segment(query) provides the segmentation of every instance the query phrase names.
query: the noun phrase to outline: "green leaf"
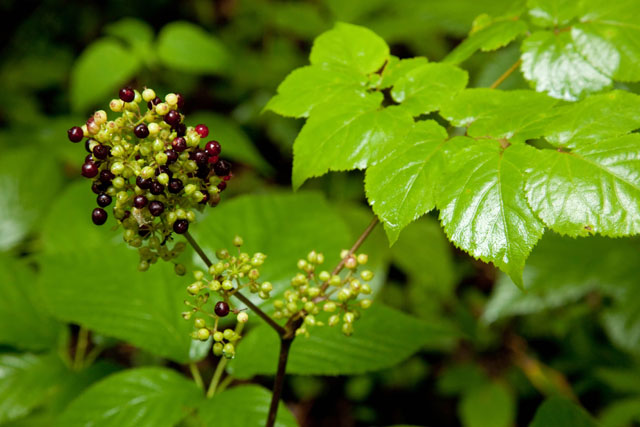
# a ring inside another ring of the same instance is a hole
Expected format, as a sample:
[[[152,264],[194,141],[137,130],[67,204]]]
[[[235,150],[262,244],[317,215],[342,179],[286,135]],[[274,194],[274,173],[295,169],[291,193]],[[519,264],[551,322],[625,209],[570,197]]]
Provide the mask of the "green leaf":
[[[339,215],[320,194],[300,192],[296,194],[280,193],[241,196],[222,203],[193,228],[191,233],[207,253],[211,256],[220,248],[231,248],[234,235],[241,235],[244,240],[243,250],[249,253],[262,252],[268,256],[260,270],[260,280],[273,282],[275,296],[289,285],[290,279],[299,271],[296,266],[298,259],[305,257],[312,249],[325,254],[325,268],[330,269],[338,263],[340,250],[349,247],[352,241],[351,233]],[[270,306],[272,305],[259,299],[254,302]]]
[[[385,159],[368,169],[365,178],[365,189],[368,200],[374,212],[384,223],[390,242],[394,243],[402,229],[413,221],[434,208],[436,194],[440,187],[444,161],[443,152],[447,136],[447,131],[434,121],[429,120],[415,123],[408,133],[401,139],[395,141],[391,152]]]
[[[624,91],[617,90],[604,94],[594,95],[578,102],[557,107],[551,118],[547,122],[545,128],[545,137],[551,144],[563,147],[574,148],[585,143],[597,142],[606,139],[621,136],[636,129],[640,128],[640,96]]]
[[[582,145],[569,152],[550,150],[537,151],[529,160],[531,168],[528,174],[525,189],[530,206],[539,218],[550,228],[559,233],[574,236],[582,236],[594,233],[615,237],[640,233],[640,135],[632,134],[625,136]]]
[[[400,139],[413,124],[412,117],[398,107],[381,108],[382,93],[373,93],[359,99],[347,99],[337,105],[327,106],[314,112],[300,132],[294,143],[294,156],[292,180],[294,188],[298,188],[309,178],[322,175],[329,171],[340,171],[365,168],[383,159],[392,147],[391,142]]]
[[[0,255],[0,301],[0,324],[8,326],[0,328],[0,343],[10,345],[20,349],[33,350],[40,350],[52,348],[56,345],[61,325],[50,317],[44,309],[38,290],[34,285],[37,276],[22,261],[5,255]]]
[[[633,285],[640,263],[640,253],[637,242],[632,239],[613,239],[596,236],[575,239],[561,236],[554,233],[546,233],[533,251],[527,262],[524,272],[524,290],[517,289],[509,279],[504,276],[500,278],[485,308],[482,318],[485,322],[490,323],[507,316],[532,314],[573,303],[595,290],[615,295],[627,287]]]
[[[574,38],[578,49],[587,60],[606,72],[610,71],[613,78],[622,81],[640,81],[640,27],[636,18],[640,12],[640,8],[638,2],[634,0],[624,0],[613,2],[602,0],[585,0],[583,7],[584,11],[580,20],[574,27]],[[575,2],[568,1],[575,9]],[[603,49],[608,56],[603,55]]]
[[[321,12],[319,5],[310,3],[276,3],[270,4],[265,8],[271,15],[269,24],[275,26],[279,31],[305,39],[311,39],[323,31],[329,26],[325,17]]]
[[[574,0],[528,0],[527,5],[529,9],[529,14],[533,23],[538,26],[543,27],[557,27],[567,25],[577,14],[579,10]]]
[[[474,142],[467,138],[460,137],[450,141],[452,154],[448,162],[446,180],[438,197],[438,206],[440,210],[440,219],[449,238],[456,246],[466,251],[473,256],[487,262],[491,262],[511,277],[517,285],[522,286],[522,273],[525,261],[532,249],[543,233],[543,226],[533,214],[527,203],[523,189],[524,181],[523,171],[535,149],[525,145],[512,145],[505,149],[496,141]]]
[[[138,19],[127,17],[113,23],[107,25],[104,30],[106,34],[115,37],[117,37],[125,41],[134,48],[143,46],[147,46],[151,44],[153,40],[154,34],[153,28],[147,23]]]
[[[617,302],[613,306],[605,309],[601,316],[601,320],[604,328],[611,341],[619,348],[636,355],[640,355],[640,302],[639,298],[640,294],[636,288],[636,283],[634,283],[620,296]]]
[[[105,38],[96,41],[86,48],[74,64],[71,76],[71,100],[74,110],[79,111],[86,110],[98,102],[108,98],[110,94],[116,95],[118,87],[130,80],[138,71],[141,65],[140,59],[118,42],[109,38]]]
[[[489,381],[486,372],[478,364],[474,364],[470,362],[464,362],[462,363],[449,366],[445,366],[443,371],[439,375],[437,382],[437,389],[438,393],[447,396],[452,396],[465,394],[476,388],[480,388]]]
[[[599,414],[599,421],[603,427],[618,427],[631,426],[640,422],[640,397],[631,397],[627,398],[617,399],[602,410]]]
[[[21,417],[27,414],[37,407],[46,402],[49,397],[53,395],[58,384],[67,374],[67,369],[59,358],[55,355],[46,355],[38,356],[31,354],[1,354],[0,359],[0,423]]]
[[[555,99],[543,94],[528,90],[503,91],[485,88],[463,90],[449,103],[442,107],[441,115],[458,127],[468,127],[467,135],[474,137],[492,137],[498,139],[504,138],[513,141],[524,141],[542,136],[545,130],[546,122],[552,113],[551,109],[557,103]]]
[[[492,22],[480,29],[471,33],[467,38],[445,57],[444,62],[457,65],[465,61],[480,49],[485,52],[495,50],[506,46],[518,37],[526,32],[528,28],[526,23],[520,20],[510,18],[504,19],[492,20]]]
[[[334,64],[322,64],[318,65],[302,67],[295,70],[279,85],[277,94],[267,104],[263,109],[270,110],[281,115],[291,117],[308,117],[312,110],[318,106],[338,104],[344,102],[345,98],[355,98],[356,101],[366,95],[367,78],[354,69]]]
[[[584,48],[579,50],[573,37],[573,31],[569,32],[565,31],[557,34],[550,32],[535,32],[522,43],[522,64],[521,68],[525,78],[531,82],[537,91],[547,93],[553,97],[568,100],[577,100],[586,94],[599,91],[611,85],[612,81],[608,74],[601,71],[586,59]],[[589,56],[597,58],[597,64],[609,64],[611,52],[607,50],[602,50],[601,44],[590,45]]]
[[[382,79],[380,87],[382,89],[388,88],[396,84],[397,81],[411,71],[428,63],[427,57],[418,57],[403,59],[399,60],[396,56],[391,56],[389,61],[385,67],[382,74]]]
[[[207,426],[218,425],[228,427],[259,427],[264,426],[268,415],[271,398],[271,393],[262,387],[254,385],[245,385],[232,388],[216,395],[213,399],[208,399],[199,406],[198,413],[200,420]],[[280,401],[275,427],[298,427],[297,422],[289,410]]]
[[[54,158],[47,156],[42,156],[38,148],[29,146],[13,149],[4,149],[0,158],[0,251],[9,250],[22,240],[37,224],[46,210],[48,205],[57,194],[62,182],[62,174]],[[39,159],[37,168],[29,167],[35,158]],[[46,183],[46,192],[42,188],[42,183]]]
[[[354,334],[349,337],[344,336],[339,329],[326,326],[311,328],[309,338],[299,337],[293,342],[287,367],[287,373],[306,375],[350,375],[379,370],[393,366],[409,357],[430,341],[440,338],[444,335],[452,335],[452,332],[438,329],[429,324],[378,303],[374,303],[372,307],[363,312],[361,317],[354,325]],[[277,366],[278,348],[278,336],[264,324],[245,335],[239,347],[236,356],[229,368],[235,377],[248,378],[260,374],[274,374]]]
[[[209,138],[217,140],[222,144],[222,157],[241,162],[247,165],[253,166],[260,171],[266,174],[271,174],[273,170],[272,166],[265,160],[244,131],[233,121],[228,118],[212,112],[198,112],[187,116],[186,123],[194,126],[201,123],[206,124],[210,130]]]
[[[499,427],[507,427],[512,426],[515,419],[515,400],[513,394],[502,383],[488,382],[480,386],[474,388],[464,394],[460,403],[459,410],[460,416],[463,426],[468,427],[482,427],[486,426]]]
[[[169,67],[181,71],[199,74],[217,74],[227,69],[229,59],[229,55],[224,45],[215,37],[211,35],[200,27],[186,21],[176,21],[168,24],[160,31],[157,41],[157,50],[160,60]]]
[[[366,74],[379,70],[389,58],[389,48],[383,39],[367,28],[345,23],[338,22],[334,28],[322,34],[315,39],[310,56],[310,64],[339,64],[355,69],[361,73]]]
[[[557,397],[551,397],[544,402],[537,410],[534,418],[528,427],[564,427],[568,426],[575,427],[597,427],[598,424],[593,419],[584,409],[570,401]]]
[[[151,367],[133,369],[109,376],[91,387],[70,404],[58,420],[57,426],[89,425],[100,427],[112,426],[123,427],[147,427],[173,426],[194,409],[203,397],[195,383],[175,372],[165,368]]]
[[[406,74],[396,82],[391,91],[392,98],[403,105],[401,106],[414,116],[425,114],[438,110],[451,99],[454,95],[465,87],[468,81],[468,73],[454,65],[442,63],[429,63],[416,68]]]

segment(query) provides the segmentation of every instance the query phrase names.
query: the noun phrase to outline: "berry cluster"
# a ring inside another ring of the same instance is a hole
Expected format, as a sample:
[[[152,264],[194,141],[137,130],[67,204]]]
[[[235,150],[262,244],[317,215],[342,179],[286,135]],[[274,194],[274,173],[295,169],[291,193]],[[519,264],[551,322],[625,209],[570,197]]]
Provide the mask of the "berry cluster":
[[[236,236],[232,242],[237,249],[237,255],[231,255],[227,249],[216,250],[217,261],[208,270],[209,279],[204,272],[199,270],[194,272],[195,281],[186,288],[192,299],[184,302],[191,309],[182,313],[184,319],[189,320],[195,317],[192,338],[204,341],[213,336],[213,352],[217,357],[222,355],[228,358],[233,358],[235,354],[235,343],[239,339],[243,324],[247,322],[248,316],[246,312],[233,307],[230,299],[233,294],[245,288],[265,299],[269,299],[272,286],[269,282],[258,282],[260,275],[259,268],[264,262],[266,255],[259,253],[251,255],[240,250],[243,243],[242,237]],[[235,331],[231,329],[220,330],[220,320],[226,317],[231,313],[235,314],[238,324]],[[214,303],[209,303],[213,295],[217,296]]]
[[[278,319],[287,318],[304,318],[303,324],[296,330],[296,335],[303,335],[308,336],[308,327],[325,324],[315,318],[322,311],[331,313],[327,321],[329,326],[336,326],[342,322],[341,328],[343,333],[348,336],[352,334],[354,321],[360,316],[360,309],[365,309],[371,306],[372,300],[367,298],[358,299],[360,295],[370,295],[372,291],[368,282],[373,279],[373,273],[369,270],[363,270],[358,274],[359,267],[367,263],[369,257],[365,254],[350,254],[348,250],[343,250],[341,254],[346,272],[343,276],[339,274],[332,274],[326,270],[316,271],[324,262],[324,255],[311,250],[306,259],[298,260],[297,267],[302,271],[291,279],[291,289],[285,290],[284,299],[278,299],[273,302],[275,309],[274,318]]]
[[[97,206],[92,213],[92,220],[97,225],[105,224],[108,216],[105,208],[114,202],[113,211],[114,217],[124,228],[124,240],[130,245],[139,249],[140,257],[139,270],[145,270],[159,258],[171,261],[185,248],[183,244],[176,244],[173,249],[167,248],[166,243],[174,233],[182,234],[188,231],[189,224],[195,220],[195,210],[201,210],[205,205],[216,206],[231,176],[231,164],[219,158],[222,145],[213,139],[200,147],[201,141],[210,134],[206,125],[188,127],[183,123],[184,117],[180,112],[185,102],[181,94],[169,93],[162,102],[153,89],[147,88],[141,93],[128,87],[119,90],[119,98],[110,102],[111,111],[122,114],[114,120],[108,120],[106,111],[96,111],[82,127],[76,126],[68,130],[68,139],[75,143],[85,140],[87,155],[81,169],[81,174],[92,181],[92,191],[97,194]],[[184,275],[184,266],[176,264],[176,272]]]

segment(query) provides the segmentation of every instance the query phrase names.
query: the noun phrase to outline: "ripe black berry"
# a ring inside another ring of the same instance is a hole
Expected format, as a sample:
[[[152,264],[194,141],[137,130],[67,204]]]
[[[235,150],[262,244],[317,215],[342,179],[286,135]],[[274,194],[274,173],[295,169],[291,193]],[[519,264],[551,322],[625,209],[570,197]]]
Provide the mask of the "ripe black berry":
[[[183,123],[179,123],[179,124],[172,128],[172,130],[175,130],[177,134],[177,136],[185,136],[186,134],[187,128],[185,124]]]
[[[171,179],[168,184],[168,191],[171,193],[176,194],[180,192],[183,188],[183,184],[181,180],[179,179]]]
[[[87,139],[86,141],[85,139],[85,150],[89,153],[91,153],[92,152],[90,146],[90,144],[95,140],[91,139]]]
[[[209,130],[207,126],[203,124],[199,124],[195,127],[195,131],[199,134],[201,138],[205,138],[208,136],[209,132]]]
[[[161,202],[157,201],[153,201],[149,203],[149,207],[148,208],[150,213],[154,216],[158,216],[162,214],[164,210],[164,204]]]
[[[91,188],[93,193],[98,194],[100,194],[107,190],[109,184],[102,182],[98,181],[94,181]]]
[[[138,231],[138,235],[142,237],[145,237],[150,234],[151,230],[151,229],[148,225],[144,224],[140,226]]]
[[[134,134],[139,138],[145,138],[149,135],[149,131],[147,126],[143,123],[137,125],[134,129]]]
[[[148,108],[149,110],[153,109],[154,106],[157,105],[163,101],[158,97],[157,97],[147,103]]]
[[[210,169],[206,163],[204,165],[200,164],[196,174],[197,177],[204,180],[205,179],[209,176],[210,170]]]
[[[176,94],[178,102],[177,103],[178,108],[182,109],[184,107],[184,103],[185,101],[183,96],[179,93]]]
[[[168,124],[172,126],[176,126],[180,121],[181,120],[180,115],[177,111],[173,110],[170,110],[164,117],[164,121]]]
[[[181,137],[176,137],[172,142],[172,146],[175,151],[179,153],[184,151],[187,147],[187,144],[185,138]]]
[[[87,162],[82,165],[82,169],[81,173],[84,177],[91,178],[95,177],[97,175],[99,171],[98,167],[95,163],[91,162]]]
[[[187,220],[183,219],[179,219],[174,222],[173,227],[174,232],[178,234],[183,234],[188,231],[189,223]]]
[[[102,170],[99,177],[100,181],[101,181],[106,184],[110,184],[111,182],[115,177],[115,176],[111,171],[107,170]]]
[[[70,141],[76,143],[82,140],[84,136],[84,133],[81,127],[77,126],[74,126],[68,130],[68,137]]]
[[[221,146],[219,142],[217,141],[210,141],[205,145],[205,149],[207,153],[211,156],[217,156],[220,154],[221,150]]]
[[[167,174],[171,178],[173,174],[167,165],[161,165],[161,166],[157,167],[155,171],[155,176],[157,176],[163,173]]]
[[[214,164],[213,168],[217,176],[225,176],[229,174],[231,170],[231,164],[228,162],[224,160],[220,160]]]
[[[217,185],[217,187],[220,191],[224,191],[226,189],[227,185],[227,183],[223,181],[221,182]]]
[[[107,158],[110,153],[110,149],[102,144],[97,144],[93,149],[93,153],[96,158],[103,160]]]
[[[107,219],[108,215],[106,211],[104,209],[100,208],[95,208],[92,212],[92,220],[95,225],[101,225],[105,223]]]
[[[153,195],[159,195],[163,193],[164,191],[164,185],[163,185],[156,181],[151,182],[150,191]]]
[[[112,198],[108,195],[103,193],[97,196],[97,204],[101,207],[105,207],[111,204],[112,200]]]
[[[176,151],[172,149],[165,150],[165,152],[167,156],[167,164],[171,164],[177,161],[178,157],[178,155]]]
[[[135,94],[134,90],[130,87],[125,87],[127,88],[122,88],[119,92],[119,96],[122,101],[127,102],[132,102],[135,98]]]
[[[216,315],[220,317],[224,317],[228,315],[230,310],[229,309],[229,304],[224,301],[218,301],[215,306],[214,310]]]
[[[133,200],[133,204],[135,208],[141,209],[145,207],[147,203],[147,199],[146,197],[142,195],[137,195],[139,196],[135,196]]]
[[[203,150],[199,150],[194,153],[194,159],[198,165],[206,165],[209,157],[205,151]]]
[[[136,179],[136,185],[141,189],[146,190],[150,189],[152,182],[150,179],[146,179],[141,176],[137,176]]]

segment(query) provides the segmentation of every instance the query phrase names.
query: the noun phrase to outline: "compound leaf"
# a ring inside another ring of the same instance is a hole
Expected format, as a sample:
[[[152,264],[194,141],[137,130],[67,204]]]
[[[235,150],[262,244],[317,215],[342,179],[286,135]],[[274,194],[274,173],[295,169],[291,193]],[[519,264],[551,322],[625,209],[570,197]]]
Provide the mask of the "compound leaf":
[[[194,73],[216,74],[226,69],[229,61],[228,54],[222,42],[198,26],[188,22],[176,21],[168,24],[160,31],[157,41],[157,51],[160,59],[166,65],[177,70]]]

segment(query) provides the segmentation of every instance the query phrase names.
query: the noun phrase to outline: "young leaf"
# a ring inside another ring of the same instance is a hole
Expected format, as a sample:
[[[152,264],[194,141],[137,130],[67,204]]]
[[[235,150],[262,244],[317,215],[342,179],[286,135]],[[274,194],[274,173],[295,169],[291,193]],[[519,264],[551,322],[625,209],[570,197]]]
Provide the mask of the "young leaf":
[[[567,25],[577,14],[578,8],[575,1],[571,0],[528,0],[527,3],[532,22],[536,25],[542,27],[557,27]]]
[[[31,354],[1,354],[0,359],[0,423],[4,423],[10,420],[24,416],[43,403],[54,393],[57,386],[69,372],[59,358],[55,355],[46,355],[38,356]]]
[[[640,135],[633,134],[617,138],[581,145],[570,152],[551,150],[540,150],[529,160],[531,167],[527,177],[525,190],[529,204],[538,217],[550,228],[559,233],[571,236],[583,236],[595,233],[613,237],[637,234],[640,230]]]
[[[201,392],[193,381],[169,369],[157,367],[131,369],[110,376],[92,386],[72,402],[58,419],[57,426],[90,425],[98,427],[142,427],[147,426],[152,427],[173,426],[194,409],[203,397]]]
[[[367,169],[365,181],[365,189],[369,203],[376,214],[384,223],[390,242],[394,243],[402,229],[408,224],[434,208],[436,194],[441,184],[441,176],[443,172],[443,149],[447,135],[447,131],[434,121],[423,121],[415,123],[409,132],[402,139],[396,140],[391,153],[382,161]]]
[[[527,24],[521,20],[510,18],[494,20],[492,22],[480,29],[470,34],[466,39],[447,55],[443,62],[450,63],[456,65],[465,61],[480,49],[485,52],[495,50],[505,46],[527,31]]]
[[[544,134],[547,141],[554,145],[563,147],[574,148],[584,143],[596,142],[605,139],[621,136],[636,129],[640,128],[640,96],[626,91],[615,90],[609,93],[591,96],[581,101],[557,107],[545,126]]]
[[[334,28],[322,34],[315,39],[310,56],[310,61],[312,65],[323,64],[334,64],[343,65],[356,70],[363,74],[371,73],[380,69],[389,57],[389,49],[385,41],[369,29],[351,24],[338,22]]]
[[[344,102],[346,98],[365,98],[367,80],[366,76],[351,68],[336,64],[320,64],[296,69],[290,74],[285,79],[278,87],[278,92],[267,104],[263,109],[270,110],[281,115],[291,117],[307,117],[315,107],[323,105],[334,105]]]
[[[527,203],[523,189],[524,183],[524,169],[535,149],[525,145],[512,145],[506,148],[496,141],[474,142],[466,138],[460,137],[451,141],[451,157],[448,161],[446,179],[437,200],[440,211],[440,219],[449,238],[453,243],[473,256],[487,262],[491,262],[510,276],[518,286],[522,287],[522,273],[525,261],[534,246],[542,235],[544,227],[534,215]]]
[[[191,23],[183,21],[174,21],[163,27],[158,36],[157,47],[159,58],[168,66],[177,70],[194,73],[211,74],[219,73],[227,68],[229,60],[228,54],[223,44],[215,37],[211,35],[201,28]]]
[[[110,94],[117,95],[117,88],[132,78],[142,65],[140,59],[122,46],[122,44],[110,38],[97,40],[86,48],[74,64],[71,76],[70,98],[75,111],[84,111],[97,102],[109,97]]]
[[[452,98],[456,93],[464,88],[468,81],[468,73],[453,65],[441,63],[429,63],[416,68],[406,74],[395,83],[391,92],[393,99],[401,104],[404,109],[414,116],[430,113],[439,109]]]
[[[259,386],[253,385],[245,385],[232,388],[216,395],[213,399],[207,399],[198,407],[198,415],[204,426],[211,426],[218,425],[228,427],[259,427],[264,426],[268,415],[271,396],[269,391]],[[297,421],[281,401],[279,407],[275,427],[298,427]]]
[[[113,37],[117,37],[122,39],[129,43],[133,48],[144,48],[151,45],[154,35],[153,29],[147,22],[133,18],[125,18],[107,25],[105,28],[105,33]]]
[[[373,307],[362,313],[361,317],[354,326],[354,334],[348,338],[338,329],[327,326],[315,327],[311,330],[309,338],[300,337],[293,342],[287,368],[287,373],[305,375],[349,375],[378,370],[393,366],[418,351],[424,344],[441,337],[455,335],[450,331],[441,330],[424,322],[378,303],[374,303]],[[277,335],[265,325],[261,325],[244,337],[238,349],[237,355],[230,366],[234,376],[241,378],[248,378],[260,374],[274,374],[277,366],[278,348]]]
[[[475,137],[484,137],[489,136],[497,139],[504,138],[513,141],[523,141],[543,136],[548,117],[552,114],[551,109],[558,101],[546,95],[528,90],[503,91],[485,88],[476,88],[462,91],[449,103],[441,108],[441,115],[450,121],[456,126],[468,127],[467,135]]]
[[[571,401],[557,397],[551,397],[546,400],[537,410],[534,418],[528,427],[564,427],[568,426],[575,427],[597,427],[598,425],[586,411]]]
[[[0,255],[0,301],[0,325],[7,325],[0,329],[0,343],[10,345],[20,349],[37,350],[52,348],[57,344],[58,335],[62,326],[48,315],[44,309],[37,287],[33,286],[37,276],[20,260],[4,255]]]
[[[427,57],[418,57],[403,59],[399,60],[396,56],[391,56],[389,61],[385,67],[382,74],[382,80],[380,86],[381,89],[385,89],[394,85],[401,78],[411,71],[428,63]]]
[[[599,55],[598,64],[610,65],[610,50],[602,50],[600,44],[585,45],[579,50],[572,36],[573,32],[561,32],[557,34],[550,32],[541,32],[534,33],[522,42],[522,64],[521,68],[525,78],[531,82],[537,91],[548,93],[552,97],[568,100],[577,100],[586,94],[599,91],[611,85],[612,81],[608,73],[602,71],[595,65],[586,60],[585,49],[593,51],[592,57]]]
[[[515,399],[511,391],[501,384],[492,382],[488,382],[464,393],[459,408],[460,417],[464,427],[483,427],[487,426],[498,427],[508,427],[513,425],[515,417]]]
[[[339,171],[365,168],[383,159],[392,147],[391,142],[398,140],[406,133],[413,123],[411,116],[397,107],[380,108],[382,93],[373,93],[358,99],[347,99],[336,105],[327,106],[314,112],[300,132],[294,143],[294,158],[292,179],[294,188],[299,188],[308,178],[322,175],[330,170]]]

